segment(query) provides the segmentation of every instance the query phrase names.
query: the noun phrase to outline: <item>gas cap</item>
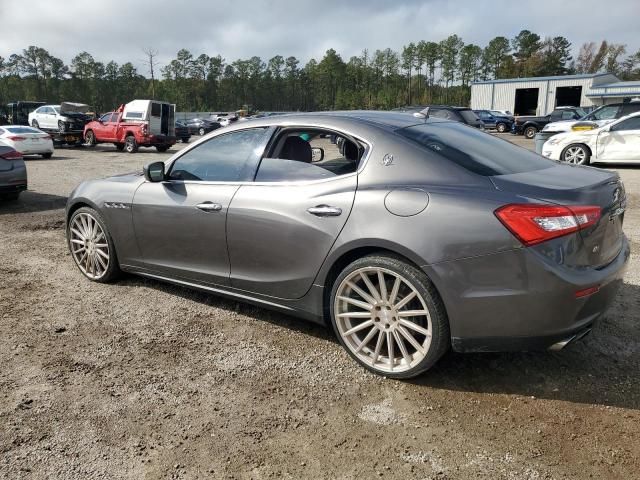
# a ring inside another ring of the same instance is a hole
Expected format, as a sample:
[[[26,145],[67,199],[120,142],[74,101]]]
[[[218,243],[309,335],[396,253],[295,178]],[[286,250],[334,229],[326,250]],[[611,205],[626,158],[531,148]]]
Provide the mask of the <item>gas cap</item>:
[[[390,191],[386,196],[384,202],[386,209],[391,213],[398,216],[405,217],[413,216],[422,212],[427,206],[429,202],[429,196],[425,191],[418,189],[401,188]]]

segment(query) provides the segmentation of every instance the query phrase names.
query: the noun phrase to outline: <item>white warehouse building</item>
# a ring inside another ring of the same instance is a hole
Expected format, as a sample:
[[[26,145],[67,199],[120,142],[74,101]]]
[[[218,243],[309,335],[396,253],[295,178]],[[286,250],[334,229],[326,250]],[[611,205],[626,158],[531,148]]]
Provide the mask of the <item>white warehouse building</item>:
[[[492,80],[475,82],[471,84],[471,108],[475,110],[507,110],[516,115],[545,115],[549,113],[557,106],[595,106],[626,101],[640,97],[640,81],[622,82],[611,73],[601,73],[597,74],[589,74]]]

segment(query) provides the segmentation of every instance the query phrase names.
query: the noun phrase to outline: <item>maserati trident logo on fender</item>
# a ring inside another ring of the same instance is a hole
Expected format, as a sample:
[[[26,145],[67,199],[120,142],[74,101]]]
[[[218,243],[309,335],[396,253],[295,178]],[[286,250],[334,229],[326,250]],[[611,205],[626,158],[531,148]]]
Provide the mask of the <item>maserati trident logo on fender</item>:
[[[389,166],[393,164],[394,158],[392,154],[388,153],[386,154],[385,154],[382,160],[382,164],[385,166]]]

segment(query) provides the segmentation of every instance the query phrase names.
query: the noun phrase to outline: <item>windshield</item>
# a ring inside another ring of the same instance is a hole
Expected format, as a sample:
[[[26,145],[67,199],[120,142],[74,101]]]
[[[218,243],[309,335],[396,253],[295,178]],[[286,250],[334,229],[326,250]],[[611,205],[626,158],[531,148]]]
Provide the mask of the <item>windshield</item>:
[[[581,119],[582,120],[603,120],[612,119],[616,118],[619,108],[619,106],[609,105],[611,106],[602,106],[592,112]]]
[[[468,109],[469,110],[458,110],[458,111],[462,116],[466,122],[471,123],[476,123],[479,121],[479,117],[472,110]]]
[[[51,107],[57,115],[58,114],[60,113],[60,107],[58,106],[53,106]]]
[[[576,108],[575,111],[577,115],[581,118],[587,115],[586,111],[585,111],[581,108]]]
[[[478,130],[458,123],[433,122],[397,130],[399,134],[415,142],[429,150],[449,160],[474,173],[485,176],[512,174],[544,169],[555,165],[555,163],[521,147]]]

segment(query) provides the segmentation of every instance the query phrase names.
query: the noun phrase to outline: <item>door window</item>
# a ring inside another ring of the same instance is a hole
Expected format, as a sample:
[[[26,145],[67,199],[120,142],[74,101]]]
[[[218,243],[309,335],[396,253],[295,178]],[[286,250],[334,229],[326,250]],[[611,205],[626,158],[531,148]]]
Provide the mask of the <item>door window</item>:
[[[289,129],[278,137],[268,157],[262,159],[255,180],[257,182],[281,182],[317,180],[335,177],[356,172],[362,156],[363,148],[347,137],[335,132],[323,130]]]
[[[575,118],[576,118],[576,114],[574,112],[570,111],[563,111],[561,117],[562,120],[571,120]]]
[[[105,114],[100,117],[100,122],[104,122],[103,123],[110,121],[110,119],[112,114],[111,112],[106,114]]]
[[[182,155],[173,163],[169,176],[170,180],[209,181],[231,182],[242,181],[251,181],[257,164],[266,144],[268,137],[266,128],[254,128],[232,132],[215,137]]]
[[[611,131],[621,131],[636,130],[640,130],[640,116],[636,116],[631,118],[630,118],[619,123],[611,127]]]

